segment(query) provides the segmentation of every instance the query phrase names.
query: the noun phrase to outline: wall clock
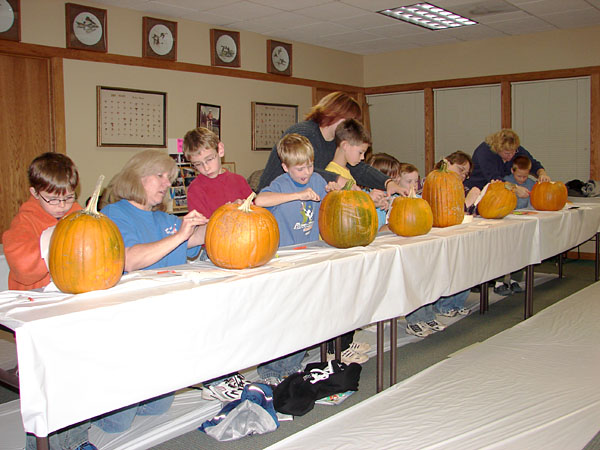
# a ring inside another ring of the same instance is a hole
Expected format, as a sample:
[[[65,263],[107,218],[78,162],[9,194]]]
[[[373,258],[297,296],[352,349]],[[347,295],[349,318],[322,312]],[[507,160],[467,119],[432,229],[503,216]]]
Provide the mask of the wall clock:
[[[66,40],[67,48],[82,49],[103,52],[107,52],[107,10],[70,3],[66,3]]]
[[[290,76],[292,75],[292,46],[293,45],[273,40],[267,40],[267,72],[275,74]]]
[[[20,41],[20,0],[0,0],[0,39]]]
[[[211,29],[210,32],[211,58],[211,65],[216,66],[241,67],[240,33],[239,32],[215,29]]]
[[[148,17],[143,17],[142,53],[143,57],[147,57],[170,60],[176,60],[177,52],[177,23],[170,21]]]

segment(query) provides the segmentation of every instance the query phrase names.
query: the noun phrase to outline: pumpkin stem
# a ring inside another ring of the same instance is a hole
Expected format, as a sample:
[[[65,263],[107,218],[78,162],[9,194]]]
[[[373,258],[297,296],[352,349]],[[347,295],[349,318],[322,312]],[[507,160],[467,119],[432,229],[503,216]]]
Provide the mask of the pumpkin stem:
[[[238,208],[239,210],[247,213],[251,211],[250,206],[253,200],[256,196],[256,193],[252,192],[244,202]]]
[[[450,164],[450,162],[445,158],[441,160],[440,168],[440,172],[446,172],[448,171],[448,167]]]
[[[94,192],[87,206],[84,211],[86,214],[90,214],[98,217],[99,214],[97,210],[97,205],[100,194],[101,189],[105,176],[101,174],[98,179]]]
[[[352,180],[348,180],[345,184],[342,190],[351,190],[352,186],[354,185],[354,181]]]
[[[416,191],[414,186],[413,184],[410,188],[408,195],[408,198],[417,198],[416,193]]]

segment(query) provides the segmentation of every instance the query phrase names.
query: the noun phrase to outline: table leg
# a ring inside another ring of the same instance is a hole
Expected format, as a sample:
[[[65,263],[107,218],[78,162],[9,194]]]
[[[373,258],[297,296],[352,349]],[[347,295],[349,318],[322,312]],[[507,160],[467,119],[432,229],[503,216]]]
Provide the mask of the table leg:
[[[561,252],[558,256],[558,278],[561,279],[563,278],[563,272],[564,254],[562,253]]]
[[[327,362],[327,342],[324,342],[320,344],[320,354],[321,362]]]
[[[485,282],[480,284],[480,309],[479,313],[482,315],[483,314],[487,311],[489,310],[489,301],[488,282]]]
[[[391,319],[390,326],[391,326],[390,333],[390,387],[397,383],[397,328],[398,318],[396,317]]]
[[[384,323],[384,321],[377,322],[377,350],[376,373],[376,392],[381,392],[383,389],[383,373],[384,341]]]
[[[600,232],[597,232],[595,236],[595,281],[599,281],[600,277]]]
[[[37,450],[49,450],[49,442],[48,437],[36,437],[36,444]]]
[[[334,347],[335,345],[335,359],[338,359],[336,360],[341,361],[341,336],[339,336],[335,338]]]
[[[524,309],[524,319],[530,318],[533,314],[533,290],[534,270],[534,266],[529,264],[526,268],[526,287]]]

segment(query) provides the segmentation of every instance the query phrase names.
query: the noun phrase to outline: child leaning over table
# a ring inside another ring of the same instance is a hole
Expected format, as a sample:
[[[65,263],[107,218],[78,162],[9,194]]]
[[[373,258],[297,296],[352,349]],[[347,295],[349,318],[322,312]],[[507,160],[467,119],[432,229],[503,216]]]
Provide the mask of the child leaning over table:
[[[318,218],[320,202],[329,190],[334,190],[338,186],[333,182],[328,184],[320,175],[314,172],[314,152],[309,140],[305,137],[297,134],[287,134],[277,143],[277,152],[285,173],[276,178],[258,194],[255,200],[257,206],[265,207],[272,212],[278,223],[280,235],[279,247],[306,243],[319,240]],[[257,371],[266,384],[276,385],[285,377],[302,369],[301,364],[306,352],[303,350],[258,366]]]
[[[46,287],[51,280],[47,264],[41,252],[47,250],[50,236],[58,220],[70,213],[82,209],[76,201],[75,191],[79,182],[79,176],[76,166],[70,158],[60,153],[48,152],[40,155],[31,162],[28,171],[30,198],[22,204],[10,227],[3,235],[4,252],[10,269],[8,287],[14,290],[30,290]],[[49,435],[50,450],[93,450],[97,448],[88,442],[89,420],[56,432]],[[26,450],[36,449],[36,437],[28,433],[26,440]],[[44,234],[44,243],[40,243]]]
[[[375,168],[395,181],[399,185],[403,180],[400,176],[400,171],[402,164],[394,157],[386,153],[373,153],[367,159],[365,163]],[[378,218],[378,229],[381,231],[385,231],[389,230],[387,224],[388,210],[384,209],[380,207],[376,207]],[[408,185],[405,183],[400,186],[407,189]]]

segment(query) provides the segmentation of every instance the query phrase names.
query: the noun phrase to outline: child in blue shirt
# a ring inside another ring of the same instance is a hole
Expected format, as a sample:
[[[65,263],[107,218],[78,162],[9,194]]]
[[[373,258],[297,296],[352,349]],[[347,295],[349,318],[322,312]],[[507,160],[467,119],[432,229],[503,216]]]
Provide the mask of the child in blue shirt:
[[[504,177],[504,181],[512,183],[517,186],[515,192],[517,196],[517,204],[516,209],[521,209],[528,208],[530,204],[529,198],[530,192],[536,182],[529,177],[529,173],[532,166],[531,160],[525,156],[518,156],[513,160],[513,164],[511,170],[511,174]]]

